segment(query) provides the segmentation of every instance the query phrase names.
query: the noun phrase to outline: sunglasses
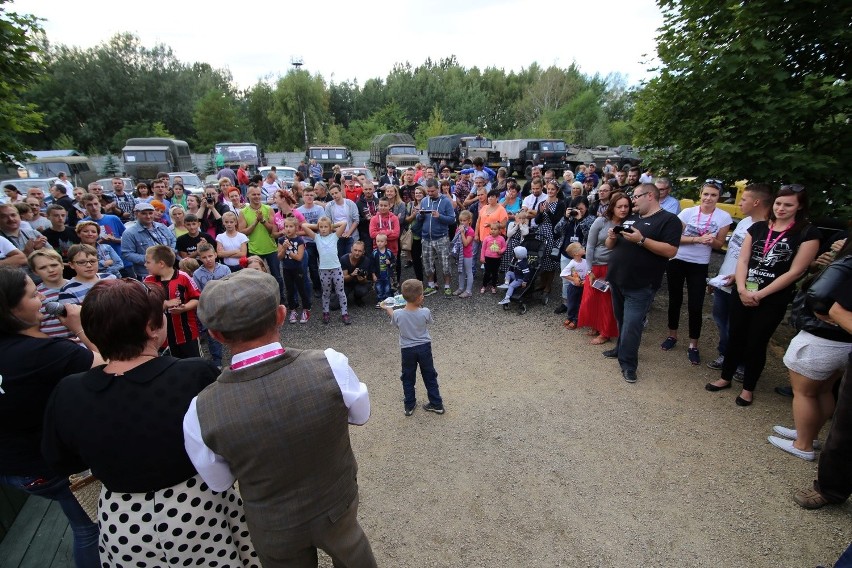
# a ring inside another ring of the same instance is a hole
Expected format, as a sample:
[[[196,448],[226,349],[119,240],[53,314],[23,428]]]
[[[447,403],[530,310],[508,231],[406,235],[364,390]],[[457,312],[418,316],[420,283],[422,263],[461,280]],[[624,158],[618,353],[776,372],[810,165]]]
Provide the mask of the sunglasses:
[[[721,180],[715,179],[709,178],[711,179],[705,179],[704,184],[713,186],[720,190],[722,190],[724,186],[723,182]]]
[[[782,185],[780,188],[781,191],[790,191],[794,193],[800,193],[805,190],[804,186],[800,184],[789,184],[785,185]]]

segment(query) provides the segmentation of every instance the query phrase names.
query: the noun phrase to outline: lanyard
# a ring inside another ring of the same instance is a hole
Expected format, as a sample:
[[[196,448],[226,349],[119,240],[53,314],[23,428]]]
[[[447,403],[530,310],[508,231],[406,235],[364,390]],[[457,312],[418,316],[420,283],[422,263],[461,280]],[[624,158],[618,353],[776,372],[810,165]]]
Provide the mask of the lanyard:
[[[703,235],[708,233],[709,226],[711,221],[712,221],[712,217],[715,211],[711,212],[708,219],[705,224],[703,232],[700,227],[701,219],[701,212],[699,208],[696,224],[698,228],[699,236],[703,236]]]
[[[231,364],[231,369],[236,370],[253,365],[260,362],[285,354],[285,349],[280,347],[269,351],[265,352]]]
[[[763,250],[763,259],[765,260],[767,253],[771,251],[774,247],[786,234],[795,224],[795,221],[783,231],[780,232],[777,237],[773,240],[771,239],[773,231],[771,226],[768,227],[768,234],[764,243]]]

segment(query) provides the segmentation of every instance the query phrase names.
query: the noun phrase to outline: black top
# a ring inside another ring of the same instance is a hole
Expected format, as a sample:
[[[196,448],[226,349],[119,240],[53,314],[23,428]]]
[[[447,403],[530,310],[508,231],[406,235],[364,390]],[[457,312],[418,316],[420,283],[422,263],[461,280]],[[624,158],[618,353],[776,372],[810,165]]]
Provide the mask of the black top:
[[[197,236],[193,237],[187,233],[181,236],[176,239],[176,250],[191,255],[196,252],[199,245],[204,241],[216,248],[216,241],[208,234],[204,232],[200,232]]]
[[[68,474],[90,468],[109,490],[124,493],[141,493],[170,487],[195,475],[195,471],[184,449],[183,418],[192,399],[218,377],[218,369],[208,361],[199,358],[181,359],[161,357],[143,364],[122,375],[105,374],[102,367],[67,377],[54,391],[48,402],[45,414],[42,450],[46,461],[59,473]]]
[[[799,231],[787,232],[779,239],[780,232],[774,230],[767,244],[769,228],[767,221],[759,221],[749,227],[748,232],[752,238],[752,246],[748,269],[748,276],[758,281],[758,290],[765,288],[777,278],[790,270],[794,258],[801,244],[806,241],[819,239],[820,233],[817,228],[809,224]],[[790,301],[795,286],[795,282],[786,288],[771,295],[785,302]],[[766,255],[764,259],[764,245],[772,245],[767,247]]]
[[[15,334],[11,335],[0,335],[0,374],[2,378],[0,398],[0,474],[15,475],[41,475],[50,471],[41,454],[40,447],[44,410],[51,392],[61,379],[67,375],[83,371],[91,367],[93,360],[92,352],[65,338],[36,338]]]
[[[626,240],[618,235],[610,257],[607,278],[613,284],[625,289],[637,289],[649,287],[656,289],[660,287],[669,259],[654,253],[644,247]],[[679,247],[683,224],[677,216],[660,208],[656,213],[644,218],[637,214],[631,214],[622,225],[635,227],[646,239],[663,242]]]
[[[353,269],[357,268],[366,273],[365,275],[368,279],[368,282],[372,282],[372,275],[375,271],[371,253],[370,255],[365,254],[361,259],[358,264],[353,266],[349,253],[340,257],[341,267],[342,271],[351,274]]]
[[[78,218],[74,207],[73,200],[66,195],[54,201],[54,203],[60,205],[66,210],[67,214],[66,221],[66,225],[70,227],[74,227],[78,222]]]

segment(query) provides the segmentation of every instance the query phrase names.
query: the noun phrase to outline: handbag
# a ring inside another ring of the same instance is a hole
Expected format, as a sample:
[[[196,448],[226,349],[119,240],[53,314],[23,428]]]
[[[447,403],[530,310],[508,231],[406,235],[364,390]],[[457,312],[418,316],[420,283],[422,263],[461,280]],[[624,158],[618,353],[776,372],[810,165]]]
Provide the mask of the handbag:
[[[413,239],[413,235],[412,231],[409,227],[400,235],[399,242],[399,246],[401,250],[408,251],[412,250]]]

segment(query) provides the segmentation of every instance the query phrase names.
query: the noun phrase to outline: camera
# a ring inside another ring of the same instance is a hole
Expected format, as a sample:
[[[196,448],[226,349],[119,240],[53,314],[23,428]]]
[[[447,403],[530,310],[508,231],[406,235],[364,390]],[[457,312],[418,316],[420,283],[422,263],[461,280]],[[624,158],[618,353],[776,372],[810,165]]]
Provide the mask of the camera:
[[[569,215],[576,218],[579,218],[580,214],[580,212],[576,209],[572,208],[567,211],[569,211]]]
[[[205,198],[206,202],[210,204],[214,203],[214,198],[209,196]]]
[[[615,234],[619,234],[623,232],[630,233],[634,232],[634,231],[631,227],[622,225],[618,225],[618,226],[613,227],[613,231]]]

